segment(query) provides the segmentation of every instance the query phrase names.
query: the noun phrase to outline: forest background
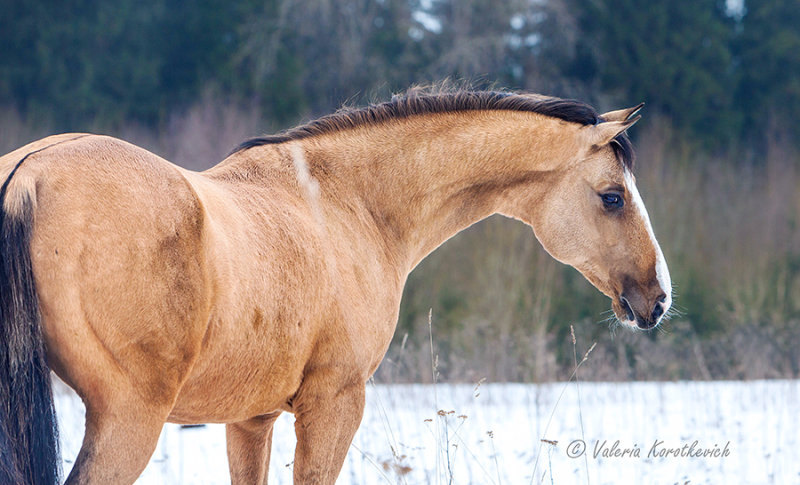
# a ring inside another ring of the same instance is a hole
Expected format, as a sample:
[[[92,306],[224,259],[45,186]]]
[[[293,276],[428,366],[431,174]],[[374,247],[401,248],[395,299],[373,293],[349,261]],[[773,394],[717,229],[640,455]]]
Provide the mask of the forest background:
[[[523,90],[585,100],[603,111],[647,102],[643,120],[630,131],[638,151],[637,178],[676,287],[678,314],[656,331],[641,334],[612,328],[606,320],[609,302],[572,269],[555,262],[541,248],[528,227],[496,216],[476,225],[445,244],[412,273],[405,292],[397,334],[376,379],[383,382],[431,381],[429,312],[442,381],[544,381],[568,378],[574,363],[570,324],[578,335],[579,353],[596,341],[590,362],[582,366],[581,379],[634,380],[798,378],[800,369],[800,122],[800,5],[796,0],[675,0],[644,2],[633,0],[157,0],[72,0],[24,2],[1,0],[0,9],[0,149],[4,153],[49,133],[85,131],[119,136],[186,167],[201,170],[214,165],[244,138],[293,126],[347,105],[360,105],[386,99],[410,86],[446,79],[465,80],[480,88]]]

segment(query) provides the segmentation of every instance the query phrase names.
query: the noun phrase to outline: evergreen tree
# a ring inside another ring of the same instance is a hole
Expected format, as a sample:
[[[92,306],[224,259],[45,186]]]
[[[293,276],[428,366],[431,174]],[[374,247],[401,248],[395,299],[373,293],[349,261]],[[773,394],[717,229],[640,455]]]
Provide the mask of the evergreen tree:
[[[800,18],[800,4],[795,0],[748,0],[745,5],[746,10],[741,22],[741,30],[736,46],[741,72],[741,81],[737,94],[737,102],[746,117],[745,129],[747,133],[763,139],[765,135],[789,135],[797,139],[800,129],[795,119],[800,111]]]
[[[579,13],[579,26],[581,33],[576,51],[582,54],[573,58],[574,64],[567,68],[588,83],[598,82],[602,91],[611,94],[616,103],[648,102],[648,110],[667,116],[682,134],[704,141],[714,147],[733,139],[738,133],[740,118],[734,108],[733,97],[735,82],[731,44],[734,20],[727,16],[723,4],[716,0],[674,0],[667,2],[651,2],[645,5],[636,0],[571,0],[573,8]]]
[[[71,130],[111,125],[129,120],[156,124],[170,109],[195,99],[204,85],[228,70],[228,62],[235,44],[234,32],[238,21],[236,7],[222,0],[191,1],[157,0],[152,2],[79,0],[32,2],[4,2],[0,25],[0,43],[5,46],[0,52],[0,103],[13,106],[35,118],[48,121],[57,129]]]

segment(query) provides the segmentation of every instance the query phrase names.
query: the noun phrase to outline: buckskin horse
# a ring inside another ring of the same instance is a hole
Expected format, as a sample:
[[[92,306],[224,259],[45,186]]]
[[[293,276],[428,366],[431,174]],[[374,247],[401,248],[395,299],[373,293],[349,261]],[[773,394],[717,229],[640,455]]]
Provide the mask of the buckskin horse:
[[[141,148],[107,136],[65,133],[34,142],[0,158],[0,272],[0,483],[52,484],[61,479],[49,369],[71,386],[86,404],[86,429],[82,447],[67,480],[67,484],[132,484],[148,463],[164,423],[225,423],[230,473],[234,484],[266,483],[273,424],[281,412],[292,412],[296,419],[295,483],[334,483],[363,414],[366,381],[380,364],[395,330],[403,287],[410,271],[446,239],[495,212],[525,222],[552,257],[574,267],[611,300],[615,315],[623,325],[648,329],[657,325],[671,304],[671,279],[632,174],[633,150],[625,131],[639,119],[637,107],[601,114],[584,103],[530,94],[414,88],[381,104],[341,111],[287,131],[246,141],[217,166],[200,173],[184,170]]]

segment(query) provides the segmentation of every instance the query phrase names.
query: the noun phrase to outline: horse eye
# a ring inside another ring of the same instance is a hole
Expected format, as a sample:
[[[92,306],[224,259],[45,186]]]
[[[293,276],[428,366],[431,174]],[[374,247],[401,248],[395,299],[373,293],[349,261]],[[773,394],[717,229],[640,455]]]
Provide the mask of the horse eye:
[[[606,209],[618,209],[623,207],[624,201],[621,195],[614,193],[601,194],[601,198]]]

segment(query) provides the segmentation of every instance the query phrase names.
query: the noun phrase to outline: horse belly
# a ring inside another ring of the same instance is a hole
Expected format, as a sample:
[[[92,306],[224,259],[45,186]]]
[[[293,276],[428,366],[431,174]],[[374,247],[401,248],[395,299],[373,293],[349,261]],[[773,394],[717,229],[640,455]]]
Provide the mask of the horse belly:
[[[214,340],[200,355],[181,390],[169,418],[171,422],[186,423],[213,422],[233,422],[281,410],[290,411],[289,402],[301,384],[304,367],[308,357],[303,350],[311,347],[306,338],[296,335],[286,335],[285,329],[275,329],[274,321],[269,330],[258,332],[249,323],[223,328],[222,324],[212,325],[207,339]]]

